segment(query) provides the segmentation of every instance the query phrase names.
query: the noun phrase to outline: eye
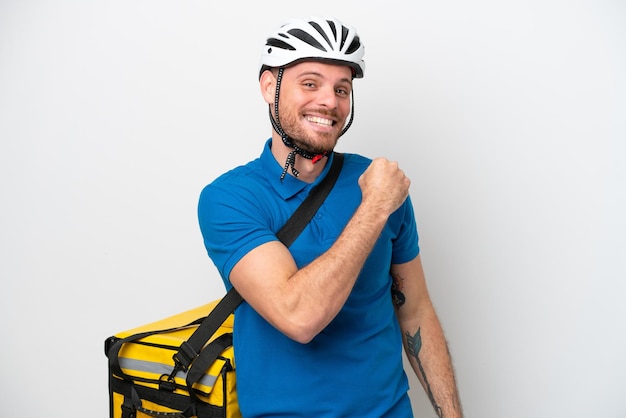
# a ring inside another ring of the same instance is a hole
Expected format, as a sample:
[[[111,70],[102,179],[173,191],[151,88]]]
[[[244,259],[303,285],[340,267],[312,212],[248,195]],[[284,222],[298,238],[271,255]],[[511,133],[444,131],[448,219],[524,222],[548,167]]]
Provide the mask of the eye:
[[[335,88],[336,95],[337,94],[341,96],[347,96],[351,93],[350,92],[348,89],[339,87],[341,88]]]

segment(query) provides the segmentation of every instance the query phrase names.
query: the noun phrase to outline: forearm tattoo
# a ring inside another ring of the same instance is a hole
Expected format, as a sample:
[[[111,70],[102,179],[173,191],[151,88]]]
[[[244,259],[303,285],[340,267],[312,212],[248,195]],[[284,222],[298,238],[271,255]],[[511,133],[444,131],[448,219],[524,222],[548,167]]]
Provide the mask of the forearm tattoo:
[[[404,283],[403,285],[404,278],[398,274],[392,274],[392,279],[393,279],[392,283],[391,292],[392,300],[393,304],[396,309],[400,308],[405,303],[406,299],[403,291]]]
[[[443,418],[443,413],[441,408],[436,402],[429,383],[422,365],[419,355],[422,346],[421,333],[421,328],[418,328],[417,333],[412,337],[409,332],[406,332],[408,351],[409,355],[413,356],[415,358],[419,368],[419,371],[424,381],[428,397],[436,411],[438,418]]]

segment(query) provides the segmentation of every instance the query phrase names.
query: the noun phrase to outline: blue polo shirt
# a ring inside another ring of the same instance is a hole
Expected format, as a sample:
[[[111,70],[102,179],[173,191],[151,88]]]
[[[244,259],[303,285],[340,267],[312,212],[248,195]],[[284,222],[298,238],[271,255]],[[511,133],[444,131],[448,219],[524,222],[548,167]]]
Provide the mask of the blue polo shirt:
[[[408,383],[402,364],[402,340],[390,293],[392,279],[389,273],[390,265],[408,262],[419,254],[417,231],[410,197],[389,219],[343,308],[331,323],[308,344],[301,344],[290,339],[273,327],[244,302],[237,310],[235,316],[234,340],[239,402],[244,417],[271,416],[310,417],[413,417],[407,393]],[[228,278],[233,266],[247,253],[263,243],[277,240],[276,233],[318,182],[326,175],[331,164],[330,160],[317,180],[311,185],[289,175],[280,181],[282,167],[270,152],[271,140],[267,140],[261,157],[227,172],[205,187],[200,196],[198,212],[200,226],[207,251],[228,289],[232,286]],[[344,165],[336,184],[314,217],[290,248],[297,265],[303,267],[326,251],[336,240],[360,203],[361,193],[357,180],[372,160],[355,154],[345,154]]]

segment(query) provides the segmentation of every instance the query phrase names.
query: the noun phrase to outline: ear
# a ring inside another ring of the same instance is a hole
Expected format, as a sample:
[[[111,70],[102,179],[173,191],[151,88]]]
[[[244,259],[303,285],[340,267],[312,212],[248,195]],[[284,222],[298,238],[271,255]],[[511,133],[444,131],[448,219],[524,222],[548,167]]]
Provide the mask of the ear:
[[[269,70],[265,70],[261,75],[260,80],[260,89],[264,99],[270,105],[274,103],[276,84],[276,78],[273,73]]]

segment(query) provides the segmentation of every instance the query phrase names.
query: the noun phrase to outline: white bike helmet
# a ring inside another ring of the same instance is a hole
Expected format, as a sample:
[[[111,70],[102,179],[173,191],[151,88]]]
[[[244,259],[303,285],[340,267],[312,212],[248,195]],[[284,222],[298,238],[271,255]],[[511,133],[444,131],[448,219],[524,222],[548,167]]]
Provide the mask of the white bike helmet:
[[[344,64],[352,67],[354,78],[363,78],[365,66],[363,59],[364,47],[361,43],[355,28],[344,24],[336,19],[330,18],[312,17],[307,19],[293,19],[287,22],[268,37],[261,56],[259,76],[266,69],[275,67],[279,68],[292,65],[298,62],[311,60]]]

